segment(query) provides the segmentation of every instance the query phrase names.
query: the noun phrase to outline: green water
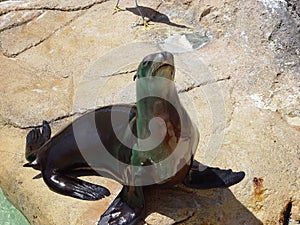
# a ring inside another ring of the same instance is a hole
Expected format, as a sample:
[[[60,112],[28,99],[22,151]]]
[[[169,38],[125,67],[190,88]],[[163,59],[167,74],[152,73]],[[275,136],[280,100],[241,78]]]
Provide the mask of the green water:
[[[2,191],[0,187],[0,224],[3,225],[30,225],[26,218],[23,215],[23,214],[19,211],[7,200]]]

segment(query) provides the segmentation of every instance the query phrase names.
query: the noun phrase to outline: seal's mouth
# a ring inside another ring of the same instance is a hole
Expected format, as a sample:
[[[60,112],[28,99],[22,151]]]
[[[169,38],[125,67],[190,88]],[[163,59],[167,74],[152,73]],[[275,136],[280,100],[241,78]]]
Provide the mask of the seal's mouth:
[[[159,77],[167,78],[168,79],[173,81],[174,79],[175,69],[174,71],[174,66],[167,63],[163,64],[158,67],[153,71],[152,76]]]
[[[168,63],[165,63],[160,65],[153,70],[151,74],[152,77],[162,77],[166,78],[170,80],[174,80],[175,71],[174,66]],[[134,81],[139,78],[137,73],[133,77],[133,81]]]

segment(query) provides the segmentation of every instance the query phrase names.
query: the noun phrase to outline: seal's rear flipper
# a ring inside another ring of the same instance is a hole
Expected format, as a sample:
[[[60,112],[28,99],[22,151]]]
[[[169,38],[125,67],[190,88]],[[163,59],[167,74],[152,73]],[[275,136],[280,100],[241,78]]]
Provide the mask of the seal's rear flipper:
[[[128,202],[123,200],[124,190],[128,187],[123,187],[121,193],[117,196],[109,207],[101,217],[99,223],[98,221],[98,225],[114,225],[118,224],[127,225],[134,225],[140,220],[144,210],[144,207],[135,207],[129,206]],[[136,187],[139,188],[143,188],[141,187]]]
[[[219,168],[208,167],[202,171],[199,170],[199,163],[195,162],[191,168],[188,174],[184,180],[183,183],[187,186],[193,188],[200,189],[221,188],[225,188],[231,186],[240,182],[245,177],[245,173],[241,171],[242,172],[233,172],[231,169],[227,170],[223,170]]]
[[[27,160],[31,162],[31,161],[35,160],[37,151],[44,143],[50,139],[51,133],[51,129],[48,122],[47,121],[43,121],[42,129],[42,133],[41,133],[39,128],[35,128],[31,130],[28,134],[26,138],[26,145],[25,156]]]
[[[55,172],[47,172],[43,171],[42,174],[43,174],[43,178],[48,187],[52,190],[60,194],[61,194],[84,200],[98,200],[110,195],[110,193],[108,189],[102,186],[90,183],[73,177]]]

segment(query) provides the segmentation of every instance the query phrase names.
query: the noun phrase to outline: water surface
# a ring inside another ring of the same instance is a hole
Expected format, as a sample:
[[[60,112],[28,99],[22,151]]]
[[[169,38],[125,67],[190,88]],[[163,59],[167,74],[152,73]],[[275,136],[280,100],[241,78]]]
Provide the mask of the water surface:
[[[3,225],[30,225],[29,223],[23,214],[13,206],[11,202],[10,203],[4,195],[1,188],[0,189],[0,224]]]

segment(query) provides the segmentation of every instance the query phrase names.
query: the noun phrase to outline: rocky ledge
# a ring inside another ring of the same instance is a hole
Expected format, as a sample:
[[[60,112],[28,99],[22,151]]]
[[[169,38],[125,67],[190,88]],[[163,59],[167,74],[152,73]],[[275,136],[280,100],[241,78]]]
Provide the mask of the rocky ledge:
[[[25,138],[30,129],[41,124],[42,120],[50,121],[54,133],[69,123],[72,119],[91,108],[119,102],[125,103],[134,101],[132,77],[140,60],[147,54],[160,50],[174,51],[176,63],[176,82],[180,95],[190,114],[196,121],[201,134],[199,149],[196,155],[197,160],[207,165],[246,171],[246,178],[240,183],[227,189],[193,190],[180,185],[166,190],[156,190],[148,194],[147,216],[145,220],[146,224],[218,224],[222,225],[259,224],[298,224],[300,219],[300,64],[299,0],[249,0],[245,1],[221,0],[140,1],[143,12],[152,21],[149,29],[143,27],[132,0],[122,0],[119,7],[128,8],[113,15],[114,1],[103,0],[65,1],[36,0],[32,1],[0,1],[0,65],[1,71],[0,94],[0,185],[9,199],[27,217],[31,224],[95,224],[101,215],[118,193],[121,187],[118,183],[104,178],[89,177],[85,178],[110,188],[112,195],[100,201],[86,202],[59,195],[50,191],[41,179],[33,179],[39,172],[21,166],[25,163],[24,154]]]

